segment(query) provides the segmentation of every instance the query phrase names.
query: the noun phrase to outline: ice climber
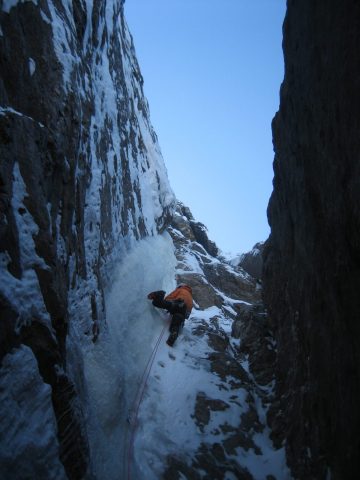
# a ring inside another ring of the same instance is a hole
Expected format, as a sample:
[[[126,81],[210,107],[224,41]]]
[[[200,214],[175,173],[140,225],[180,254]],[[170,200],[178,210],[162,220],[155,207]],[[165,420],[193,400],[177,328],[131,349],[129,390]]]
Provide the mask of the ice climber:
[[[153,306],[167,310],[172,316],[170,326],[169,328],[170,334],[166,342],[169,346],[173,346],[174,342],[175,342],[184,323],[185,319],[189,317],[193,306],[192,288],[185,284],[181,284],[172,292],[165,297],[165,291],[156,291],[148,294],[148,299],[151,299]]]

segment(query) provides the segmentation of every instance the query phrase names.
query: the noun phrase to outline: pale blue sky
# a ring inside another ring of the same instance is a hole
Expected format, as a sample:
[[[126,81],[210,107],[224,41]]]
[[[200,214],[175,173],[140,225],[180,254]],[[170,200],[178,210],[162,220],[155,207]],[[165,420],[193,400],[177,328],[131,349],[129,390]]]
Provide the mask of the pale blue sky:
[[[190,207],[196,219],[207,226],[209,235],[224,252],[238,253],[250,250],[256,242],[267,238],[269,231],[266,215],[267,204],[272,190],[273,160],[271,121],[279,106],[279,88],[283,78],[282,25],[285,13],[285,0],[126,0],[125,13],[130,30],[133,36],[138,59],[144,79],[144,91],[149,102],[152,123],[157,133],[172,187],[178,199]]]

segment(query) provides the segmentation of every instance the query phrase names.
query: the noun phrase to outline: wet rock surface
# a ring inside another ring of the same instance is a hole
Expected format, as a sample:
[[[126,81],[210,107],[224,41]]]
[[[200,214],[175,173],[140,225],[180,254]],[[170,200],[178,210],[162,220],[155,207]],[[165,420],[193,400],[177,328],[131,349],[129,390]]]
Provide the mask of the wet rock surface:
[[[271,233],[264,252],[264,297],[277,342],[277,392],[278,404],[270,419],[277,441],[286,441],[288,458],[294,475],[298,479],[319,478],[350,479],[358,475],[360,468],[359,460],[360,398],[359,316],[360,304],[358,292],[360,284],[359,231],[360,220],[359,149],[359,126],[360,84],[358,52],[360,7],[358,2],[329,2],[322,4],[309,1],[290,2],[288,6],[284,27],[285,76],[280,93],[280,108],[273,121],[274,154],[274,188],[268,210]]]

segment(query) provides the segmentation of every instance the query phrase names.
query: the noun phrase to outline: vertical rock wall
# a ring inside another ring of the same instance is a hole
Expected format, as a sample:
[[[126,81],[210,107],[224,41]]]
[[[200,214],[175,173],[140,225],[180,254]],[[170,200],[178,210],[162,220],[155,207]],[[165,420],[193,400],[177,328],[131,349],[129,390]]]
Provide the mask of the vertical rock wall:
[[[270,417],[276,442],[286,441],[288,458],[297,479],[352,479],[359,473],[360,387],[359,321],[360,303],[360,77],[359,49],[360,39],[360,3],[352,0],[322,2],[289,0],[283,29],[284,33],[285,78],[281,88],[280,108],[273,121],[273,134],[275,151],[274,170],[274,188],[268,210],[271,233],[264,256],[264,297],[276,333],[278,345],[277,382],[278,403]]]
[[[44,417],[30,441],[42,445],[45,453],[48,444],[39,441],[49,429],[51,414],[57,419],[58,454],[69,478],[82,478],[90,472],[83,403],[86,387],[82,385],[81,348],[97,339],[105,323],[104,291],[113,263],[137,240],[147,235],[152,235],[165,228],[172,209],[173,197],[155,134],[150,123],[148,105],[142,90],[143,81],[135,55],[133,43],[124,20],[122,0],[67,1],[55,0],[15,2],[0,1],[0,307],[1,311],[0,360],[21,369],[22,345],[29,346],[37,362],[37,371],[31,373],[35,383],[25,382],[22,397],[31,405],[38,390],[40,399],[45,390],[38,388],[40,376],[50,386],[53,412]],[[14,449],[24,440],[9,399],[7,413],[14,425],[14,434],[1,433],[1,439]],[[41,466],[28,477],[52,478],[51,474],[40,476],[38,472],[59,472],[59,461],[43,454],[45,465]],[[10,447],[0,455],[1,464],[10,467],[13,460]],[[1,393],[6,391],[8,370],[0,377]],[[24,377],[29,371],[24,364]],[[25,472],[19,469],[19,477]]]

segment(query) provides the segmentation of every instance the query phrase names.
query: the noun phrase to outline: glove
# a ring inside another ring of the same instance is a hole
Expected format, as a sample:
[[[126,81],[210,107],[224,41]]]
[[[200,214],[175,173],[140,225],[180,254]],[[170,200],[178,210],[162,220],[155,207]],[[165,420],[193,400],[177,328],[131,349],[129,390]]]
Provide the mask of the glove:
[[[155,291],[148,294],[147,298],[151,300],[155,299],[155,298],[159,297],[163,298],[164,297],[166,292],[161,290],[162,291]]]

